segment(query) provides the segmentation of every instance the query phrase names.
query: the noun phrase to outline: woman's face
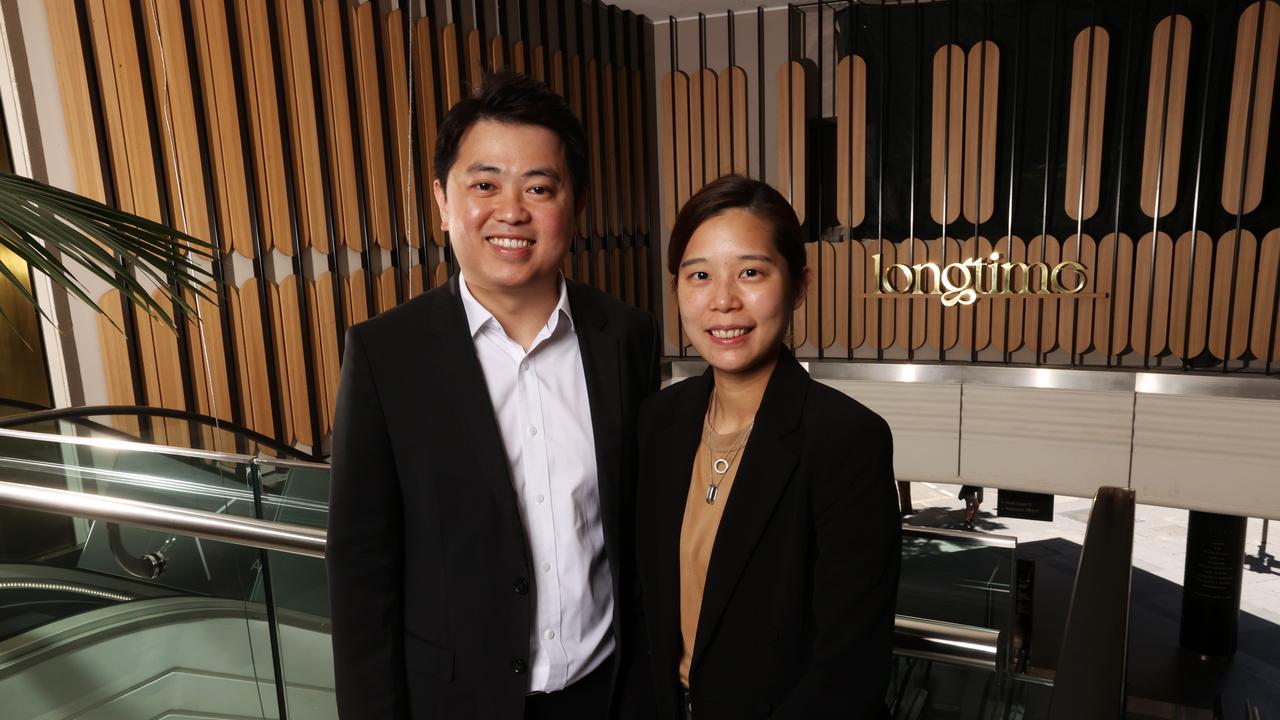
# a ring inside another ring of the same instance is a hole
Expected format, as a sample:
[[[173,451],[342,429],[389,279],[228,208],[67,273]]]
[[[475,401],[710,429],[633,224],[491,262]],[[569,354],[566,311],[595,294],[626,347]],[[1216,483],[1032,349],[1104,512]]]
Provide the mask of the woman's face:
[[[770,227],[749,210],[732,208],[702,223],[691,236],[678,269],[676,291],[683,328],[695,350],[720,373],[745,374],[771,367],[785,335],[792,312],[803,301],[808,272],[797,288],[792,289],[788,265],[775,246]]]

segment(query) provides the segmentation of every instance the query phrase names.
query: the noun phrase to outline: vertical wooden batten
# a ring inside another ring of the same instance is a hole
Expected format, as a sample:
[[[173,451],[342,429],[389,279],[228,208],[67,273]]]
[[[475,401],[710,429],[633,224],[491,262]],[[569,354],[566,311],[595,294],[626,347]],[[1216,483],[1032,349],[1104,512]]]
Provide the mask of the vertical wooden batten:
[[[963,196],[965,219],[977,225],[991,220],[995,205],[995,187],[1000,55],[999,47],[994,42],[984,41],[974,45],[968,52],[965,110]]]
[[[867,136],[866,62],[860,56],[850,55],[841,59],[836,68],[835,82],[836,140],[836,186],[835,193],[837,221],[843,226],[851,228],[861,225],[865,217],[866,200]]]
[[[1230,214],[1248,214],[1261,203],[1277,63],[1277,53],[1280,48],[1280,3],[1266,0],[1250,4],[1241,15],[1237,26],[1236,45],[1223,163],[1222,206]],[[1259,14],[1265,15],[1260,28]]]
[[[1098,208],[1105,112],[1110,35],[1103,27],[1091,26],[1077,33],[1073,47],[1064,208],[1068,217],[1074,220],[1087,220],[1095,214]]]
[[[1149,217],[1163,217],[1172,211],[1177,201],[1192,30],[1190,19],[1175,14],[1158,23],[1153,35],[1151,53],[1151,69],[1148,86],[1140,200],[1141,209]],[[1159,213],[1156,209],[1157,188],[1159,192]]]
[[[962,177],[964,144],[963,133],[965,118],[965,54],[958,45],[946,45],[935,52],[932,62],[932,90],[930,151],[930,215],[934,222],[944,226],[956,222],[961,210]]]

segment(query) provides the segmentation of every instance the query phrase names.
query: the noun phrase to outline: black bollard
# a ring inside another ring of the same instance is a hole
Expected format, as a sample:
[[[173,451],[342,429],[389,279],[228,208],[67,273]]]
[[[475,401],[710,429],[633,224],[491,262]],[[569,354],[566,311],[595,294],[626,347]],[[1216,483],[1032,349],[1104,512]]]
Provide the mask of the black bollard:
[[[1229,657],[1236,653],[1246,527],[1247,518],[1205,512],[1191,511],[1189,516],[1180,639],[1181,647],[1198,654],[1213,657]]]

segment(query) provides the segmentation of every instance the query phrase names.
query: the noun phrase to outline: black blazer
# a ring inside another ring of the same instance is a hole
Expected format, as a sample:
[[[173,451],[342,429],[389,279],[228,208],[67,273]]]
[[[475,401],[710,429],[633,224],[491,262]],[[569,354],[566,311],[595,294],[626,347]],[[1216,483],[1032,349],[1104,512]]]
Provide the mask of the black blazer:
[[[752,717],[799,718],[888,718],[884,702],[889,679],[895,599],[900,563],[900,526],[892,467],[892,438],[887,424],[876,414],[842,393],[813,381],[785,348],[769,381],[728,499],[710,560],[690,672],[693,715],[699,720],[736,720]],[[679,601],[679,540],[692,466],[713,381],[710,369],[703,376],[679,382],[647,401],[641,412],[638,518],[640,573],[660,718],[678,718],[678,665],[682,650]]]
[[[334,423],[327,561],[338,706],[342,717],[361,720],[382,718],[516,720],[524,716],[534,573],[498,426],[469,331],[456,276],[446,284],[348,330]],[[612,698],[615,707],[642,707],[652,691],[644,656],[634,571],[634,418],[642,399],[658,387],[658,333],[652,316],[584,286],[568,282],[568,296],[582,355],[593,425],[604,538],[615,600],[613,629],[616,645]]]

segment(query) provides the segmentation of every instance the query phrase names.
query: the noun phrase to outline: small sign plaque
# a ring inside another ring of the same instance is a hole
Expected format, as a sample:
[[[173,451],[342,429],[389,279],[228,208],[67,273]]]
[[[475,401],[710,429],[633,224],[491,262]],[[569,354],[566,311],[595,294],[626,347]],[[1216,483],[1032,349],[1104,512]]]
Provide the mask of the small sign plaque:
[[[1052,522],[1054,513],[1054,495],[1050,494],[1007,490],[999,490],[997,501],[997,516],[1033,520]]]

